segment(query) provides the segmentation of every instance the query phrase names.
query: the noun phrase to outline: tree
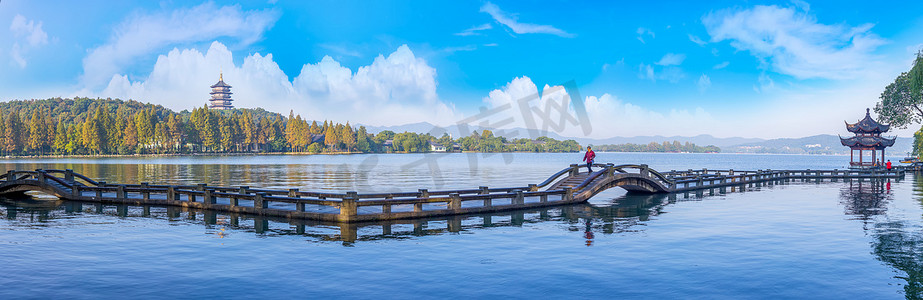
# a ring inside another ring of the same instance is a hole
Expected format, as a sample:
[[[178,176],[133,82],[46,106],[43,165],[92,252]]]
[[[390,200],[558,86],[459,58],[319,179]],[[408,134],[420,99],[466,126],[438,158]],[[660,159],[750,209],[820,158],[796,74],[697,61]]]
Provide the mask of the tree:
[[[56,153],[66,153],[66,147],[68,143],[67,126],[64,121],[63,117],[59,119],[56,128],[56,132],[53,147]]]
[[[371,152],[371,142],[368,137],[368,135],[365,126],[360,126],[356,135],[356,146],[358,151],[365,153]]]
[[[29,129],[30,133],[30,138],[28,144],[28,150],[33,152],[37,152],[40,154],[43,147],[44,135],[44,123],[43,116],[40,115],[40,110],[33,110],[32,116]]]
[[[918,52],[913,65],[910,71],[902,73],[890,84],[886,86],[880,97],[881,102],[877,103],[874,110],[879,116],[879,122],[888,123],[897,128],[905,128],[910,124],[923,122],[923,50]]]
[[[347,121],[347,124],[340,129],[339,136],[347,151],[352,151],[356,146],[357,142],[355,134]]]
[[[324,144],[328,147],[335,149],[337,145],[340,142],[338,136],[337,132],[334,126],[328,126],[326,120],[325,123],[325,127],[324,125],[325,131],[325,139]]]

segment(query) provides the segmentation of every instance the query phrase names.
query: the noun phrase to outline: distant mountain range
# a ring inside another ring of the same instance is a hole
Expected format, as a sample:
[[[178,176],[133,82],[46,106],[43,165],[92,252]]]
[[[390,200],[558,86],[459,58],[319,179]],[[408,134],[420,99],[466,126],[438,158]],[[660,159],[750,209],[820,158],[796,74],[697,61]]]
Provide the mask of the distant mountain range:
[[[454,138],[470,135],[472,131],[491,130],[494,134],[510,138],[533,138],[544,136],[560,140],[572,139],[583,145],[622,144],[628,143],[639,144],[657,143],[678,141],[682,143],[688,142],[701,146],[715,145],[719,147],[725,153],[773,153],[796,154],[849,154],[849,148],[841,145],[838,136],[825,134],[799,138],[790,138],[768,139],[734,137],[720,138],[705,134],[690,137],[678,136],[652,136],[618,137],[599,139],[562,136],[554,132],[543,132],[539,130],[530,130],[522,128],[502,129],[487,128],[476,126],[465,126],[454,125],[446,127],[439,127],[429,123],[422,122],[397,126],[366,126],[369,133],[375,133],[385,130],[390,130],[396,132],[404,132],[429,133],[437,138],[446,132]],[[911,151],[913,138],[909,137],[898,137],[894,146],[887,149],[887,153],[902,156]]]

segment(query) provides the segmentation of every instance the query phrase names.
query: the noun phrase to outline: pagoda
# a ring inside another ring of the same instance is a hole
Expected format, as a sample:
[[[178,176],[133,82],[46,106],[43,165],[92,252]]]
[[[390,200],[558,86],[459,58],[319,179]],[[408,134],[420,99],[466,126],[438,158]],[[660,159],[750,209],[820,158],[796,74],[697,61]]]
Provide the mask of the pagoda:
[[[223,81],[223,73],[220,73],[219,77],[219,81],[215,84],[211,86],[212,92],[210,92],[211,96],[208,107],[211,109],[232,109],[233,107],[231,103],[232,101],[230,89],[232,87]]]
[[[841,144],[851,148],[851,159],[850,166],[859,168],[883,165],[885,154],[885,148],[894,145],[896,137],[888,138],[880,135],[889,130],[890,125],[881,124],[871,118],[868,107],[867,109],[866,116],[854,124],[846,123],[847,130],[855,134],[855,136],[847,138],[840,137]],[[870,155],[868,161],[864,161],[864,153],[870,150]],[[880,151],[880,161],[875,151]],[[856,161],[855,153],[858,151],[858,161]]]

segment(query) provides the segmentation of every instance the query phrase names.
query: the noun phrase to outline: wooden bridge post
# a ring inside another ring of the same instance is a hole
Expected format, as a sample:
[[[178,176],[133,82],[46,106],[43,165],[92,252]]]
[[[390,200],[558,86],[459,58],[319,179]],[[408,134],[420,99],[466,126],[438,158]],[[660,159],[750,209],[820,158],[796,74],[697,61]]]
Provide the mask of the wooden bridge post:
[[[117,198],[123,199],[127,199],[127,197],[125,189],[125,185],[117,185]]]
[[[249,186],[240,186],[239,189],[239,194],[244,195],[249,195]],[[230,205],[233,206],[239,206],[239,198],[238,198],[235,197],[230,199]]]
[[[142,198],[145,200],[149,200],[150,198],[149,183],[147,182],[142,182],[141,184],[142,194]]]
[[[41,183],[46,183],[46,174],[43,169],[38,169],[36,170],[37,174],[37,178],[36,179]]]
[[[418,189],[419,193],[418,198],[429,198],[429,193],[427,189]],[[419,203],[414,203],[414,207],[413,211],[416,212],[422,212],[423,210],[423,203],[421,202],[417,202]]]
[[[461,208],[461,198],[459,194],[457,193],[452,193],[450,194],[449,195],[450,200],[448,203],[448,208],[452,210],[460,210]]]
[[[81,194],[80,187],[81,186],[75,185],[73,186],[72,187],[72,197],[75,198],[82,196]]]
[[[211,206],[212,204],[216,204],[216,199],[213,195],[213,190],[211,189],[205,189],[204,192],[203,200],[203,204],[207,207]]]
[[[175,188],[173,185],[167,187],[167,200],[173,201],[178,200],[178,199]]]
[[[351,221],[355,219],[358,214],[357,209],[356,201],[358,200],[358,193],[354,191],[349,191],[346,195],[342,200],[340,207],[339,221]]]
[[[480,186],[479,189],[480,190],[479,193],[481,195],[486,195],[490,193],[489,190],[490,189],[486,186]]]
[[[570,164],[571,172],[570,176],[576,176],[579,172],[579,168],[577,164]]]
[[[289,191],[288,197],[293,198],[300,198],[299,192],[299,188],[290,188]],[[304,203],[299,201],[300,202],[296,202],[296,211],[300,212],[304,212],[305,208],[305,204]]]
[[[15,173],[15,170],[8,170],[7,175],[7,181],[10,182],[15,181],[16,177],[14,173]]]
[[[99,188],[102,188],[106,186],[106,182],[104,181],[99,181],[97,185],[96,196],[96,198],[102,198],[102,190]]]
[[[565,201],[572,201],[574,198],[573,193],[573,189],[570,187],[564,187],[564,193],[562,196],[562,200]]]
[[[641,164],[641,175],[645,177],[649,177],[649,168],[647,164]]]
[[[65,181],[68,182],[73,183],[74,181],[74,173],[72,169],[66,169],[65,172]]]
[[[524,198],[523,191],[521,190],[516,190],[514,193],[515,195],[513,199],[511,204],[516,205],[520,205],[524,204]]]
[[[255,209],[260,210],[267,208],[268,208],[268,202],[263,198],[267,196],[267,193],[257,193],[254,199],[253,205]]]

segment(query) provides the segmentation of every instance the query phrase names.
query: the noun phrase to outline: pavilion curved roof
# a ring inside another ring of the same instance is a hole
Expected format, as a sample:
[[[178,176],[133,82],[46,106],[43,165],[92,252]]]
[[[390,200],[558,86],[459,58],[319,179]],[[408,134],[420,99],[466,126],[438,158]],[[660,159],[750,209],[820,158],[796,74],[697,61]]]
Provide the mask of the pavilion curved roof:
[[[847,138],[840,137],[841,143],[844,146],[851,147],[855,147],[859,146],[864,147],[869,147],[882,148],[893,146],[896,140],[896,137],[889,138],[878,136],[855,136]]]
[[[867,109],[866,116],[862,119],[857,122],[852,124],[846,122],[847,129],[849,132],[856,133],[881,133],[886,132],[890,129],[890,125],[886,124],[880,124],[875,120],[871,118],[870,113],[868,107]]]

